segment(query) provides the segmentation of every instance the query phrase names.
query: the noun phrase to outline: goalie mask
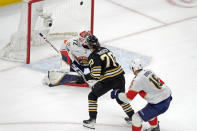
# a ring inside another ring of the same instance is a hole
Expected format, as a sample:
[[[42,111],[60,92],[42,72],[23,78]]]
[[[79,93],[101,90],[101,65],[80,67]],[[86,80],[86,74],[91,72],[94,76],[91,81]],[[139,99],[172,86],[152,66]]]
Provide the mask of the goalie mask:
[[[91,49],[96,49],[100,47],[100,44],[97,38],[95,37],[97,36],[91,35],[86,38],[87,44],[90,49],[93,48]]]
[[[89,36],[90,34],[91,36],[91,32],[89,31],[82,31],[79,35],[80,37],[85,38]]]
[[[88,45],[87,44],[86,38],[91,35],[91,32],[89,31],[81,31],[83,32],[79,33],[79,39],[82,44],[83,47],[87,49],[89,49]]]

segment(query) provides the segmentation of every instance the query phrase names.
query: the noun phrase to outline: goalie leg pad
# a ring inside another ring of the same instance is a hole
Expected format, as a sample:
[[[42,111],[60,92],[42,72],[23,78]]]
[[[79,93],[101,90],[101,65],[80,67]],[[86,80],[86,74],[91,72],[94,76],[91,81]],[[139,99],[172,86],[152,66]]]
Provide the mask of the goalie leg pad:
[[[76,81],[78,77],[80,77],[79,75],[71,74],[70,72],[54,71],[48,71],[48,78],[50,82],[51,85],[67,85],[74,86],[85,87],[89,87],[88,83],[80,84],[76,84]]]
[[[80,84],[76,84],[76,81],[78,77],[81,77],[77,75],[66,74],[59,83],[60,84],[62,84],[72,86],[85,87],[89,87],[89,84],[88,83]]]
[[[77,79],[78,78],[80,77],[77,75],[64,74],[64,76],[60,79],[59,84],[62,84],[67,83],[73,81],[71,82],[75,82]]]

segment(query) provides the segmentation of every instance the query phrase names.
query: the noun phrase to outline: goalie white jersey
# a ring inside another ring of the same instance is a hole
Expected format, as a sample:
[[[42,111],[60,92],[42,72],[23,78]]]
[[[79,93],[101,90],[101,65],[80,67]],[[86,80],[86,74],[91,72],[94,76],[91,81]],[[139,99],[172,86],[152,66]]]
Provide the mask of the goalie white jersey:
[[[84,66],[88,66],[88,60],[87,62],[89,54],[91,53],[89,49],[84,48],[83,45],[85,41],[85,39],[81,37],[75,37],[71,39],[70,39],[67,41],[65,41],[61,48],[61,50],[67,50],[68,52],[69,58],[70,56],[71,61],[75,61],[81,65]]]
[[[60,50],[62,59],[62,63],[60,71],[55,70],[49,71],[48,72],[48,76],[44,78],[44,83],[48,85],[52,85],[54,86],[63,84],[67,85],[82,86],[88,87],[88,85],[87,83],[83,84],[70,83],[70,82],[74,82],[79,76],[76,72],[72,72],[76,70],[73,70],[71,64],[73,64],[77,66],[77,68],[83,72],[84,72],[84,69],[89,67],[88,58],[90,52],[88,49],[84,48],[83,43],[87,42],[85,40],[85,39],[79,36],[70,39],[67,41],[65,40]],[[65,63],[67,64],[64,64]]]
[[[133,92],[138,92],[143,98],[147,100],[148,104],[149,103],[155,104],[160,102],[164,100],[170,96],[171,95],[171,91],[169,87],[165,85],[165,83],[150,70],[141,70],[138,75],[133,80],[129,90],[130,90],[127,95],[127,96],[131,96]]]
[[[83,84],[69,83],[71,82],[75,82],[76,78],[80,77],[79,76],[79,74],[75,72],[75,70],[72,65],[74,65],[80,70],[84,73],[90,72],[89,71],[89,69],[88,57],[91,52],[90,51],[87,47],[85,37],[90,34],[89,33],[88,31],[84,31],[79,34],[80,35],[67,40],[66,39],[60,49],[62,63],[61,61],[61,68],[59,71],[57,70],[48,71],[48,77],[47,75],[44,79],[44,82],[45,84],[54,86],[59,85],[65,84],[66,85],[70,85],[79,86],[88,87],[88,85],[87,83]],[[84,70],[87,69],[88,69],[88,70]]]

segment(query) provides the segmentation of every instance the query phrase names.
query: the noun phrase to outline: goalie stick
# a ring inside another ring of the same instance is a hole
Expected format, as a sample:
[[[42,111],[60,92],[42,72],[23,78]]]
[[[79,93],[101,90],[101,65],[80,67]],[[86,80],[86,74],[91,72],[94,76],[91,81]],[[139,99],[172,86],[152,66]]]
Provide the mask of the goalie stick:
[[[52,46],[54,45],[50,43],[52,42],[50,42],[45,38],[47,37],[43,37],[45,36],[41,33],[39,33],[40,37],[44,39],[46,43],[48,43],[58,54],[59,56],[60,53],[58,49],[54,46]]]
[[[72,62],[71,61],[71,65],[70,65],[75,72],[77,72],[81,77],[82,75],[82,77],[86,83],[88,81],[86,80],[83,72]],[[61,54],[57,48],[49,41],[48,41],[46,37],[43,37],[45,36],[41,33],[39,33],[40,37],[44,39],[42,40],[46,40],[44,41],[51,46],[56,52],[57,54],[61,56]],[[55,84],[54,86],[56,86]]]
[[[82,84],[76,84],[76,81],[67,81],[69,82],[65,82],[58,84],[50,84],[47,86],[52,87],[61,85],[74,86],[87,88],[90,87],[88,83]]]
[[[75,84],[77,82],[75,81],[66,81],[68,82],[64,82],[59,84],[50,84],[47,86],[52,87],[62,85],[71,84]]]
[[[52,87],[62,85],[70,84],[74,84],[76,82],[74,81],[69,81],[71,82],[67,82],[59,84],[50,84],[47,86]]]

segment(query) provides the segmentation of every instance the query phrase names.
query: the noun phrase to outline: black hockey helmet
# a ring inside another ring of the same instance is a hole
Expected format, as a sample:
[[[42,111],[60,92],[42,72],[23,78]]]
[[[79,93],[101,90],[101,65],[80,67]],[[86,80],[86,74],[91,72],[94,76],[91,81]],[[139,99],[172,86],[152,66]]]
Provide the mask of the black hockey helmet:
[[[87,42],[89,47],[95,49],[99,48],[100,46],[100,44],[96,36],[92,35],[89,35],[86,39]]]

